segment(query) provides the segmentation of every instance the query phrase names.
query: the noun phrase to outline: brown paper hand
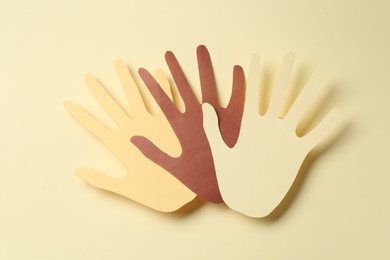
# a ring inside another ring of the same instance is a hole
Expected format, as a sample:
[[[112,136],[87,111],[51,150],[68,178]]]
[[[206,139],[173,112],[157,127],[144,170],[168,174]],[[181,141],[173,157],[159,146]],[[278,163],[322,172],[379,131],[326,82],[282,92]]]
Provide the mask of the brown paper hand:
[[[165,58],[175,82],[183,99],[185,106],[185,112],[180,112],[162,90],[158,84],[148,72],[144,69],[139,70],[140,75],[166,116],[178,138],[182,148],[182,154],[178,157],[172,157],[163,152],[145,137],[137,136],[132,137],[131,141],[150,159],[164,168],[172,174],[182,182],[189,188],[205,200],[216,203],[220,203],[223,201],[218,187],[213,160],[209,144],[203,128],[203,118],[202,109],[193,92],[177,60],[172,52],[167,52]],[[204,102],[208,102],[214,106],[218,112],[220,117],[220,128],[223,135],[229,146],[233,146],[237,139],[242,115],[242,110],[244,99],[244,75],[241,67],[236,66],[234,70],[233,91],[233,95],[228,107],[225,109],[218,104],[215,89],[215,81],[210,58],[207,50],[203,45],[198,48],[198,62]],[[228,121],[229,117],[234,123],[232,124]],[[232,135],[228,132],[232,130]]]
[[[202,103],[208,103],[216,110],[219,120],[219,127],[222,138],[227,146],[231,149],[236,143],[239,135],[245,98],[245,79],[242,67],[238,65],[234,66],[233,75],[233,84],[231,97],[228,106],[225,108],[219,104],[216,91],[216,83],[212,65],[209,53],[207,49],[203,44],[197,47],[197,54],[199,74],[202,94]]]

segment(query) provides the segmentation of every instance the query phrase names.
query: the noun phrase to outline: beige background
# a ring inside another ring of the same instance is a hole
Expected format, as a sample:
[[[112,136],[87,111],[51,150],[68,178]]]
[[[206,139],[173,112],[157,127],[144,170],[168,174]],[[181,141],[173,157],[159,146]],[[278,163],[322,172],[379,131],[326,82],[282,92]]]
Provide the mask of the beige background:
[[[389,259],[390,223],[389,190],[390,180],[389,157],[390,68],[389,5],[382,1],[187,1],[163,1],[9,1],[0,3],[0,116],[1,120],[0,155],[0,259]],[[232,64],[242,64],[246,71],[252,51],[261,54],[263,77],[274,80],[284,53],[289,50],[295,51],[297,58],[293,80],[298,84],[304,82],[318,65],[327,68],[326,85],[332,90],[324,107],[340,106],[350,125],[340,138],[312,164],[294,198],[279,219],[256,220],[242,216],[221,205],[203,204],[190,214],[166,214],[158,213],[125,199],[92,188],[73,175],[73,170],[80,166],[89,166],[114,175],[125,174],[122,166],[99,142],[76,123],[62,107],[63,100],[72,100],[82,105],[107,123],[112,124],[84,85],[82,79],[84,73],[90,72],[98,77],[122,103],[125,99],[112,65],[115,58],[122,58],[134,68],[167,68],[162,57],[167,49],[175,52],[197,91],[198,87],[195,49],[198,44],[205,44],[211,53],[219,86],[223,88],[222,99],[226,101],[230,86]]]

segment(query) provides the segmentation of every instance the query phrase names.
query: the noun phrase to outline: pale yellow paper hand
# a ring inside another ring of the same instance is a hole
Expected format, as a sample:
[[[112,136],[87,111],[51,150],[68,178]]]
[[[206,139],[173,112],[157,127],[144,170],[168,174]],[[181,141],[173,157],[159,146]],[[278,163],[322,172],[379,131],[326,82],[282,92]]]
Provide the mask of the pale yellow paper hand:
[[[294,54],[290,53],[285,56],[279,76],[273,91],[269,107],[264,117],[259,115],[259,88],[260,84],[259,73],[260,60],[257,54],[252,57],[248,81],[244,111],[240,135],[237,143],[234,148],[230,149],[225,145],[218,130],[218,120],[214,110],[211,106],[203,105],[204,125],[213,154],[217,177],[222,196],[226,204],[231,208],[239,212],[252,217],[264,217],[270,214],[281,202],[292,185],[304,159],[310,151],[325,139],[338,125],[340,118],[338,109],[333,109],[316,127],[303,137],[298,137],[296,133],[297,125],[307,109],[321,82],[320,73],[312,76],[284,118],[280,118],[280,112],[283,105],[284,96],[289,82],[294,59]]]
[[[95,119],[79,106],[70,102],[65,102],[64,106],[77,121],[103,142],[112,153],[120,160],[127,170],[127,176],[120,178],[111,177],[89,168],[80,168],[75,171],[76,175],[95,187],[117,193],[156,210],[164,212],[170,212],[178,209],[195,198],[195,194],[168,172],[145,157],[130,141],[131,137],[135,135],[143,135],[172,155],[179,155],[181,151],[180,145],[164,114],[159,111],[157,115],[152,115],[146,108],[137,86],[129,70],[123,61],[117,60],[114,64],[131,109],[131,113],[126,113],[122,108],[91,75],[86,75],[85,80],[88,87],[105,110],[118,126],[119,132],[112,131]],[[156,75],[156,79],[171,98],[171,89],[164,72],[160,71]]]

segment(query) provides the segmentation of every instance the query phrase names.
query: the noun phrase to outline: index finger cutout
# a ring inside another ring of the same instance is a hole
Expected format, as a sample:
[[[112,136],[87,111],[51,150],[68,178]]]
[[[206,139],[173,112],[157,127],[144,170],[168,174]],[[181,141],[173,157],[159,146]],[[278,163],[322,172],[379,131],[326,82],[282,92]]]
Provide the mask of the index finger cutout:
[[[273,89],[267,113],[266,114],[272,115],[278,117],[281,110],[284,99],[285,93],[288,87],[291,76],[293,66],[295,58],[294,52],[288,52],[284,57],[279,74],[277,78],[276,83]]]
[[[138,114],[144,114],[147,112],[145,106],[144,102],[141,95],[137,85],[135,81],[126,64],[121,60],[116,60],[114,63],[117,73],[122,85],[131,109],[131,115],[133,118]]]
[[[84,76],[84,78],[87,85],[90,90],[105,110],[114,121],[121,127],[122,123],[128,121],[128,116],[120,106],[109,94],[104,88],[92,75],[88,74]]]
[[[162,69],[159,69],[155,71],[154,75],[155,81],[159,84],[161,88],[169,98],[172,102],[173,101],[171,89],[169,81],[165,73]],[[147,101],[145,101],[145,102],[149,108],[150,113],[155,116],[161,113],[161,110],[158,105],[156,101],[152,98]]]
[[[288,112],[286,117],[291,119],[295,125],[300,121],[311,103],[312,100],[315,96],[321,86],[321,83],[324,77],[324,71],[317,70],[310,78],[303,88]]]
[[[105,144],[108,145],[112,139],[114,133],[110,130],[103,124],[94,118],[82,108],[76,104],[72,103],[73,102],[66,101],[63,105],[68,112],[86,129],[98,138]]]
[[[197,49],[197,55],[199,75],[201,85],[202,99],[202,103],[207,103],[211,104],[215,108],[219,107],[219,105],[216,94],[216,85],[214,73],[210,55],[207,49],[204,45],[200,45]]]
[[[142,68],[139,69],[139,74],[152,95],[155,100],[167,118],[172,124],[175,120],[176,115],[180,113],[169,97],[161,88],[161,87],[156,80],[152,77],[148,71]]]
[[[325,141],[325,142],[334,135],[337,134],[342,122],[341,111],[339,108],[333,108],[318,125],[307,134],[306,135],[302,137],[304,139],[311,149],[315,147],[321,143]]]
[[[185,76],[183,71],[180,66],[175,56],[172,52],[169,51],[165,53],[165,58],[171,73],[173,77],[177,87],[184,102],[186,110],[187,111],[198,108],[201,110],[200,105],[188,81]]]

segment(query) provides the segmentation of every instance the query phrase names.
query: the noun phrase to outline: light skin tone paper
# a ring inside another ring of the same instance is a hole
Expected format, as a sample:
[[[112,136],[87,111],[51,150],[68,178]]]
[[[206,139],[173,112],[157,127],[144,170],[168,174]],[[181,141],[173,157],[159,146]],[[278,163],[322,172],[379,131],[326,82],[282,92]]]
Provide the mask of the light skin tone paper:
[[[210,202],[217,203],[223,202],[218,186],[211,152],[209,144],[203,128],[203,118],[201,105],[197,100],[176,58],[172,52],[167,52],[165,57],[171,73],[180,93],[185,105],[185,112],[180,112],[173,104],[150,74],[144,69],[140,69],[139,73],[144,82],[158,103],[171,125],[182,147],[182,154],[178,157],[172,157],[159,149],[158,146],[146,138],[141,136],[133,137],[131,140],[148,158],[160,165],[202,198]],[[230,147],[236,142],[240,127],[244,100],[245,82],[243,71],[241,67],[235,66],[233,73],[233,80],[232,97],[228,107],[224,108],[220,106],[217,100],[215,85],[215,81],[210,58],[208,51],[204,46],[199,46],[197,51],[203,100],[213,105],[219,113],[222,119],[219,124],[222,134]]]
[[[126,177],[114,178],[90,168],[80,168],[74,173],[92,186],[119,194],[158,211],[167,212],[175,211],[194,199],[196,195],[167,171],[145,157],[129,140],[136,135],[142,135],[147,137],[169,154],[180,154],[180,145],[167,119],[161,111],[152,114],[148,111],[137,86],[129,70],[123,61],[117,60],[114,65],[131,108],[131,112],[124,110],[108,93],[95,78],[90,75],[84,76],[87,86],[98,101],[118,126],[118,131],[113,131],[87,113],[83,108],[71,102],[65,102],[64,106],[75,119],[90,132],[96,136],[120,161],[126,168],[127,173]],[[160,70],[156,75],[156,79],[161,86],[162,90],[168,99],[172,99],[169,83],[164,73]]]
[[[225,202],[231,209],[251,217],[264,217],[268,215],[279,205],[292,185],[303,161],[309,152],[334,131],[340,122],[340,111],[336,108],[330,111],[327,115],[313,130],[301,137],[297,137],[296,130],[298,124],[308,108],[320,85],[322,77],[320,73],[314,74],[307,83],[293,104],[284,118],[280,118],[280,113],[283,107],[283,103],[289,82],[295,56],[289,52],[285,57],[277,80],[273,90],[270,103],[266,112],[263,116],[259,115],[260,60],[258,55],[252,55],[247,87],[245,106],[240,135],[234,149],[229,149],[220,136],[218,128],[218,119],[213,108],[207,104],[203,105],[204,122],[206,131],[213,154],[220,191]]]

